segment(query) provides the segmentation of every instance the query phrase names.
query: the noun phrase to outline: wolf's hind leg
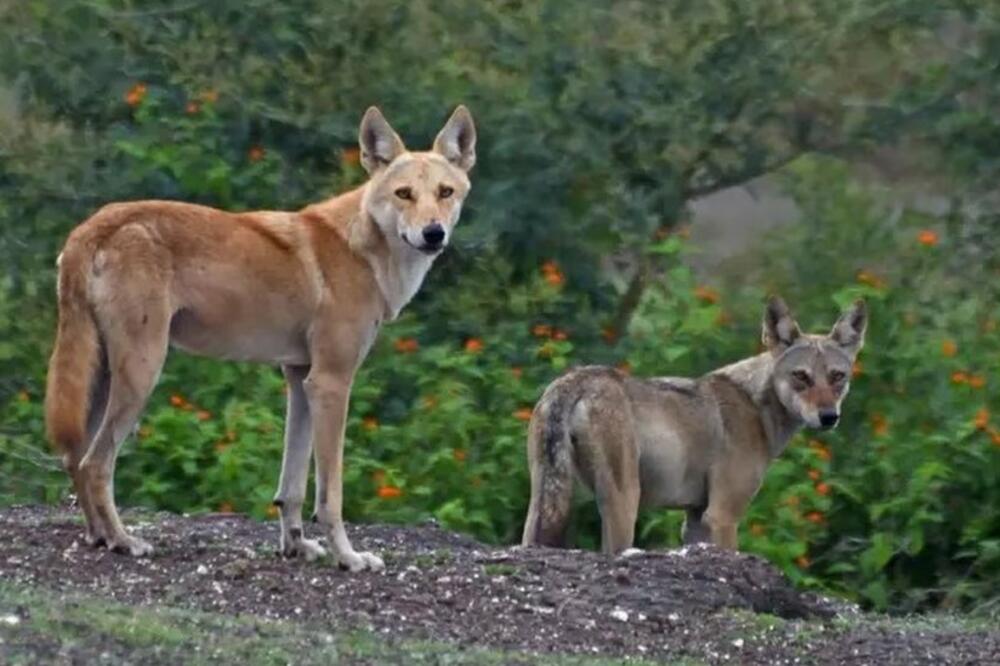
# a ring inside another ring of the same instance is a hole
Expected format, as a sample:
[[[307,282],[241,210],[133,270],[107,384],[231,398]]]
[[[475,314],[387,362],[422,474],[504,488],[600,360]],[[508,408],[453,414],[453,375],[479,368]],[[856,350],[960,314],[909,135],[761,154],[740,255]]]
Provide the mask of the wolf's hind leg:
[[[712,537],[711,530],[707,524],[703,521],[704,507],[691,509],[686,509],[686,515],[682,531],[682,536],[684,544],[690,544],[710,542]]]
[[[633,546],[635,525],[641,496],[638,448],[635,433],[628,414],[619,409],[607,409],[588,415],[589,426],[581,436],[577,447],[588,450],[594,462],[593,467],[594,489],[602,521],[602,552],[610,555],[617,554]]]
[[[144,230],[137,228],[120,230],[115,238],[121,245],[106,249],[105,270],[96,286],[95,315],[101,327],[110,373],[106,408],[86,454],[79,464],[79,473],[101,531],[110,549],[136,556],[152,553],[151,544],[126,533],[114,503],[114,476],[116,456],[121,445],[134,428],[158,378],[167,354],[171,313],[163,272],[157,269],[152,247]]]

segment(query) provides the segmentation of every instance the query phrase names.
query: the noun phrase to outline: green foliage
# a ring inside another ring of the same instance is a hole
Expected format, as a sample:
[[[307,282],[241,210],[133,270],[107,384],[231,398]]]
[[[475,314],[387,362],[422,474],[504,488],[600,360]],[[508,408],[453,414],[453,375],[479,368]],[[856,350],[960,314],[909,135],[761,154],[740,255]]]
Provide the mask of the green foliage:
[[[66,492],[66,477],[44,447],[40,404],[54,321],[54,259],[68,230],[109,200],[171,197],[234,209],[292,209],[362,182],[356,151],[357,122],[365,106],[377,102],[412,146],[425,147],[453,103],[470,104],[481,133],[473,193],[454,246],[437,264],[424,289],[400,320],[387,327],[356,379],[348,425],[345,500],[350,519],[412,521],[430,517],[493,542],[517,540],[527,501],[525,418],[546,384],[573,363],[609,363],[641,374],[696,375],[757,351],[761,297],[780,289],[807,325],[830,326],[838,308],[860,294],[871,302],[873,328],[837,434],[799,438],[774,465],[742,528],[742,546],[769,558],[804,584],[842,589],[880,608],[997,603],[989,585],[1000,569],[1000,498],[994,484],[1000,459],[995,383],[998,363],[995,214],[977,198],[995,174],[998,26],[991,6],[906,0],[815,2],[539,3],[227,0],[206,4],[31,0],[0,7],[0,262],[0,502],[56,500]],[[267,518],[280,464],[284,398],[281,374],[274,369],[175,356],[170,359],[137,434],[121,455],[116,488],[121,502],[183,511],[236,510]],[[687,267],[688,245],[677,228],[689,199],[790,165],[784,172],[804,218],[768,245],[764,270],[705,286]],[[883,204],[883,194],[860,185],[843,161],[798,157],[819,151],[857,157],[883,145],[901,145],[956,179],[950,214],[933,218]],[[677,544],[681,517],[672,512],[647,512],[637,533],[645,546]],[[597,521],[593,503],[580,503],[577,542],[594,546]],[[968,36],[968,48],[947,41],[955,30]]]

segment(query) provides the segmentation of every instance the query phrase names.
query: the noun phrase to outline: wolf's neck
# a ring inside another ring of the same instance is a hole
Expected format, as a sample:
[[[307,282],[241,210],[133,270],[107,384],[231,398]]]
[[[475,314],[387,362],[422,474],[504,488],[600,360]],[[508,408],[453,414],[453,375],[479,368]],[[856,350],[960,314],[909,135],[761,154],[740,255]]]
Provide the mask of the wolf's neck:
[[[434,260],[435,255],[427,255],[409,246],[400,238],[386,236],[370,216],[359,210],[357,216],[352,223],[350,239],[350,246],[368,262],[373,271],[378,288],[386,304],[386,319],[390,321],[396,318],[402,309],[413,297],[419,289]]]
[[[766,352],[721,368],[711,373],[725,376],[746,392],[758,410],[767,440],[770,456],[775,457],[781,454],[792,437],[802,426],[802,421],[788,412],[781,403],[772,383],[775,360],[770,353]]]

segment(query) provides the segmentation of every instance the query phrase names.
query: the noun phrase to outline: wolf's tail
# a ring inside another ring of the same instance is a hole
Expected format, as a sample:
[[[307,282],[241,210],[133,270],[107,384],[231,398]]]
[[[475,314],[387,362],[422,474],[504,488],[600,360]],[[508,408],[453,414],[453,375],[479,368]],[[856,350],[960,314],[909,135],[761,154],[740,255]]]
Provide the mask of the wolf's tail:
[[[67,248],[59,258],[58,297],[59,310],[56,343],[49,363],[45,404],[45,414],[47,433],[55,449],[64,456],[64,462],[68,465],[78,464],[87,446],[87,420],[92,391],[101,361],[100,338],[87,292],[87,278],[90,256],[84,247]]]
[[[579,396],[572,383],[558,381],[547,389],[535,409],[530,423],[527,447],[531,481],[531,497],[522,540],[524,546],[540,545],[559,547],[564,546],[571,512],[574,484],[573,442],[567,421]]]

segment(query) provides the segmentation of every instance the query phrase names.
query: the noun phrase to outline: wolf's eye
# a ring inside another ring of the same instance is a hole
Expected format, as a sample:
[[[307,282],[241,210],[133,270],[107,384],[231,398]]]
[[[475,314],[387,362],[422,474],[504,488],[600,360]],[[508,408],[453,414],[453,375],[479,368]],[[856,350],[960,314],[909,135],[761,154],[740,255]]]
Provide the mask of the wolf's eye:
[[[829,373],[829,379],[830,383],[835,384],[841,382],[846,377],[845,373],[839,370],[834,370]]]
[[[809,373],[803,370],[796,370],[791,373],[793,378],[798,382],[804,384],[808,386],[812,384],[812,381]]]
[[[394,193],[399,199],[406,200],[410,200],[413,198],[412,193],[412,189],[408,187],[401,187],[396,189]]]
[[[444,199],[451,197],[454,192],[453,188],[445,185],[441,185],[438,192],[439,198]]]

